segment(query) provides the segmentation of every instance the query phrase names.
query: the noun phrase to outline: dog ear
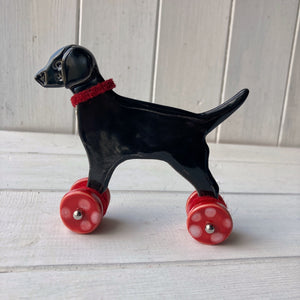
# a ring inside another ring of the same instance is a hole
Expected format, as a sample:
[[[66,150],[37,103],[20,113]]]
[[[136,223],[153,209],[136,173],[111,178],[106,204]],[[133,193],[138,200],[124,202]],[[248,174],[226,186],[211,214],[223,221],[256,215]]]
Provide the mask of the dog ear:
[[[91,76],[96,63],[95,59],[91,52],[84,48],[80,46],[73,46],[65,52],[63,56],[62,63],[62,71],[64,79],[65,87],[70,88],[74,86],[84,82],[88,80]]]

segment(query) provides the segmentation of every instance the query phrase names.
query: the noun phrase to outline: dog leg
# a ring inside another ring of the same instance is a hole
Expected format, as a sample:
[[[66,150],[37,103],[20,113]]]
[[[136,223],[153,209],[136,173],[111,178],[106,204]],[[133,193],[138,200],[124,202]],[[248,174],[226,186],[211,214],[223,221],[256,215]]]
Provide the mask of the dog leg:
[[[191,146],[189,153],[192,154],[188,157],[180,155],[169,156],[166,160],[177,172],[191,183],[196,189],[199,196],[204,194],[209,195],[217,199],[219,191],[219,187],[217,183],[211,173],[209,169],[208,163],[208,159],[209,153],[207,146],[200,149],[195,148],[194,150]]]
[[[107,189],[109,181],[113,172],[108,169],[99,169],[99,167],[92,167],[89,172],[88,183],[88,187],[89,187],[96,190],[101,194]]]
[[[92,157],[94,158],[90,160],[90,167],[88,181],[88,187],[89,187],[96,190],[100,193],[102,194],[108,187],[109,182],[113,172],[117,165],[114,161],[108,160],[110,159],[103,160],[98,157]]]
[[[178,173],[189,181],[195,188],[199,196],[205,194],[205,195],[209,195],[217,199],[218,197],[219,191],[219,187],[213,176],[208,168],[205,171],[201,168],[190,168],[182,167],[178,168],[174,168]]]

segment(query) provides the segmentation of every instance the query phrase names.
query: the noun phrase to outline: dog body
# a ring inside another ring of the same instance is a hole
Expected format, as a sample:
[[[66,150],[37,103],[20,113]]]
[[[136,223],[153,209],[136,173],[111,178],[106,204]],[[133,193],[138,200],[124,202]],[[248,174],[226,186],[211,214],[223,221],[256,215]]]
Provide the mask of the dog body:
[[[200,118],[195,114],[182,112],[178,110],[171,111],[162,106],[145,103],[122,97],[110,91],[78,106],[78,121],[79,133],[88,155],[90,164],[89,182],[94,188],[101,190],[106,188],[113,171],[118,164],[125,160],[137,158],[161,159],[167,162],[183,176],[189,180],[198,190],[209,190],[218,188],[212,177],[204,179],[209,173],[201,171],[207,169],[208,156],[208,148],[205,142],[203,129]],[[202,184],[210,182],[206,187]]]
[[[244,89],[225,103],[205,113],[197,114],[183,110],[170,107],[123,97],[110,90],[96,96],[83,103],[78,104],[78,122],[79,134],[87,153],[90,167],[88,186],[97,190],[101,193],[107,188],[110,179],[115,168],[122,162],[129,159],[159,159],[167,162],[194,186],[199,194],[203,193],[212,195],[217,199],[219,188],[209,170],[208,163],[209,149],[205,140],[206,135],[231,114],[244,102],[248,94],[248,90]],[[87,49],[76,45],[71,45],[58,50],[50,59],[49,63],[36,76],[36,80],[45,87],[53,87],[64,86],[72,90],[76,94],[104,81],[98,70],[94,57]]]

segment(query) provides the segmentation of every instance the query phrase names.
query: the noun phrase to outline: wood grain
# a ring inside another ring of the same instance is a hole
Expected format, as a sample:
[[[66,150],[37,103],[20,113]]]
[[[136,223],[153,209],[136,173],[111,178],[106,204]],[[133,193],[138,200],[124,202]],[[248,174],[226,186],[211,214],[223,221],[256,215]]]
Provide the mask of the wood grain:
[[[66,191],[74,181],[88,175],[88,161],[82,145],[78,136],[62,135],[58,134],[20,133],[0,132],[0,150],[0,162],[1,168],[6,171],[0,174],[0,189],[35,190],[57,190]],[[219,183],[221,193],[277,193],[299,193],[300,155],[298,149],[281,149],[274,147],[245,146],[212,144],[210,166],[212,173]],[[122,190],[185,191],[190,193],[194,188],[167,164],[161,161],[149,160],[130,160],[121,164],[114,173],[109,186],[113,190]]]
[[[251,144],[276,145],[279,132],[285,89],[287,80],[290,56],[298,8],[299,0],[283,1],[276,1],[276,6],[272,0],[247,0],[243,1],[235,1],[235,9],[232,32],[232,38],[230,42],[228,69],[226,75],[227,79],[225,87],[225,99],[241,88],[248,87],[250,91],[249,98],[239,111],[222,124],[220,130],[220,142]]]
[[[250,259],[243,263],[239,261],[205,262],[176,263],[100,266],[77,266],[70,271],[62,268],[36,270],[14,273],[0,273],[0,286],[3,298],[16,299],[25,295],[30,298],[57,299],[72,299],[76,298],[85,299],[97,298],[106,299],[189,299],[283,299],[300,299],[299,286],[300,267],[298,258],[290,258],[286,259]]]
[[[1,7],[0,28],[3,44],[0,50],[0,54],[2,58],[0,77],[1,100],[0,119],[0,128],[12,130],[24,130],[48,132],[72,132],[73,128],[74,111],[68,100],[72,94],[64,89],[44,89],[35,82],[34,77],[35,73],[44,66],[54,51],[61,47],[76,41],[77,1],[68,0],[64,1],[60,0],[55,1],[47,0],[43,1],[33,0],[27,1],[18,0],[14,1],[1,1]]]
[[[155,96],[155,102],[185,109],[196,112],[202,112],[218,105],[220,101],[220,97],[224,64],[227,35],[231,1],[215,1],[195,0],[186,2],[178,0],[174,1],[167,0],[162,2],[161,20],[159,46]],[[215,132],[208,137],[211,141],[215,139]]]
[[[300,147],[300,136],[299,132],[300,128],[300,103],[299,99],[300,91],[300,39],[300,32],[299,30],[296,38],[296,42],[295,55],[293,63],[291,76],[291,80],[288,93],[287,106],[285,113],[284,120],[282,136],[280,143],[281,146],[289,146]]]
[[[47,154],[55,154],[60,153],[64,155],[74,154],[75,155],[86,156],[85,151],[78,135],[42,133],[22,132],[0,131],[0,153],[16,153]],[[248,145],[219,144],[209,143],[210,153],[210,158],[214,161],[250,162],[255,163],[259,162],[264,163],[275,163],[300,164],[300,153],[298,149],[294,148],[288,148]]]
[[[147,101],[150,101],[152,78],[156,22],[157,0],[148,0],[144,1],[132,0],[116,0],[112,1],[98,0],[83,0],[82,11],[81,37],[80,43],[91,50],[94,54],[98,62],[99,69],[104,78],[114,78],[117,87],[115,91],[125,96]]]
[[[106,216],[95,233],[90,235],[80,235],[70,232],[62,223],[59,216],[59,203],[64,193],[54,192],[0,192],[0,227],[7,229],[0,231],[0,266],[4,268],[19,266],[78,265],[94,264],[99,265],[109,264],[182,261],[188,262],[201,261],[273,257],[289,257],[298,256],[300,251],[299,212],[299,195],[224,195],[234,222],[234,230],[227,242],[217,247],[209,247],[198,242],[191,238],[186,228],[185,202],[188,194],[177,192],[119,192],[113,191],[110,206]]]
[[[4,171],[0,176],[0,189],[35,190],[57,190],[66,191],[77,179],[88,176],[88,161],[86,156],[71,155],[43,154],[0,154],[0,164]],[[221,192],[248,193],[282,193],[291,194],[300,192],[299,182],[300,164],[288,164],[283,162],[274,164],[270,163],[258,163],[238,161],[218,161],[210,160],[210,169],[219,184]],[[155,160],[129,160],[118,166],[113,175],[109,185],[110,189],[115,190],[141,190],[164,191],[182,191],[191,192],[195,188],[167,164],[167,163]],[[281,172],[284,168],[285,172]]]

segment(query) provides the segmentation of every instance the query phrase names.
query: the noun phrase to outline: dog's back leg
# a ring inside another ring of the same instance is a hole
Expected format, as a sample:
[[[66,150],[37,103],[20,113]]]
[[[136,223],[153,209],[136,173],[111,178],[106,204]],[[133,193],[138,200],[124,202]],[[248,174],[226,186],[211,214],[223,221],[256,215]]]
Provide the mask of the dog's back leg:
[[[201,195],[203,194],[210,195],[217,199],[218,197],[219,191],[219,187],[213,176],[208,168],[204,169],[201,167],[195,167],[191,168],[183,166],[184,165],[180,165],[176,164],[172,164],[173,168],[182,176],[190,182],[195,188],[198,194]]]
[[[167,161],[175,170],[192,184],[200,195],[204,194],[213,196],[214,198],[218,198],[219,188],[217,183],[211,173],[209,169],[209,165],[208,161],[209,157],[209,149],[204,139],[203,141],[194,142],[190,144],[186,144],[184,155],[180,147],[173,149],[173,154],[167,157]]]

